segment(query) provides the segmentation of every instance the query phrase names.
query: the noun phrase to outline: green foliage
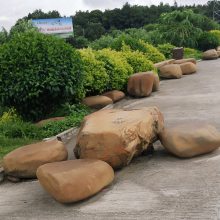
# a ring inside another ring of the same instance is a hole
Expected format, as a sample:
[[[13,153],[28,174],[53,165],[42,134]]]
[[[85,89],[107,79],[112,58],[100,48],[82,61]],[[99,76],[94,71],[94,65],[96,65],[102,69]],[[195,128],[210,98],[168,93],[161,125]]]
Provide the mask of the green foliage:
[[[215,35],[213,33],[207,32],[203,32],[200,36],[198,40],[198,46],[199,50],[205,51],[210,49],[214,49],[219,46],[219,38]]]
[[[7,42],[8,38],[8,33],[6,29],[2,28],[2,30],[0,32],[0,45]]]
[[[203,17],[200,15],[195,14],[192,10],[186,10],[182,11],[174,11],[170,13],[164,14],[161,15],[160,20],[160,28],[159,28],[162,35],[162,37],[165,41],[177,46],[182,46],[194,48],[197,47],[197,41],[199,37],[202,32],[201,25],[202,27]]]
[[[99,94],[106,90],[107,86],[109,82],[109,76],[105,68],[105,64],[103,61],[97,60],[94,53],[91,48],[87,49],[80,50],[80,54],[81,54],[84,67],[85,75],[85,79],[83,84],[84,88],[85,91],[87,95],[95,94]]]
[[[175,47],[175,46],[169,43],[165,43],[167,44],[159,44],[157,47],[160,52],[167,58],[165,59],[171,59],[172,57],[172,51]]]
[[[184,58],[194,58],[198,60],[202,58],[202,52],[198,50],[190,48],[184,48]]]
[[[220,46],[220,30],[211,30],[210,33],[218,38],[219,44]]]
[[[104,49],[96,52],[96,58],[101,61],[104,62],[106,71],[109,76],[110,80],[108,85],[107,88],[109,90],[115,89],[120,90],[124,89],[125,86],[129,77],[133,72],[133,70],[131,66],[129,65],[124,57],[122,57],[120,53],[110,49]]]
[[[152,61],[146,59],[143,53],[138,51],[131,51],[130,47],[125,45],[124,45],[121,52],[122,56],[126,58],[127,62],[130,64],[134,71],[136,73],[140,72],[153,71],[156,73],[157,70],[156,69],[154,66]]]
[[[23,33],[32,31],[34,31],[32,32],[37,31],[37,28],[33,26],[31,22],[29,21],[24,20],[20,20],[20,21],[15,24],[17,25],[14,25],[11,29],[9,34],[9,38],[18,37],[19,37],[18,35]]]
[[[82,69],[82,62],[79,52],[75,50],[61,39],[39,33],[35,31],[31,31],[17,35],[7,43],[2,45],[0,48],[0,100],[3,106],[15,107],[19,114],[24,117],[29,119],[36,120],[42,117],[53,110],[56,106],[69,100],[77,100],[84,96],[83,85],[82,85],[84,76]]]
[[[108,35],[105,36],[103,36],[99,39],[94,41],[90,44],[90,47],[96,50],[100,50],[105,48],[109,48],[111,44],[112,45],[114,41],[114,38],[112,36]]]
[[[67,44],[68,43],[74,47],[74,48],[78,48],[79,49],[88,47],[89,43],[88,39],[82,36],[76,37],[75,35],[74,37],[72,36],[66,39]]]

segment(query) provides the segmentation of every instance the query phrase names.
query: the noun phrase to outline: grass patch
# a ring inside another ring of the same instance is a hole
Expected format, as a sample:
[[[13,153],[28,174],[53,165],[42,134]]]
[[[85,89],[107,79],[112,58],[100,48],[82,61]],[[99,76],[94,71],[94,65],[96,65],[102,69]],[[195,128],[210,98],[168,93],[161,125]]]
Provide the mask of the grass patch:
[[[37,141],[35,140],[30,139],[16,138],[8,138],[4,136],[0,136],[0,166],[1,164],[1,159],[7,154],[17,148],[21,146],[27,145],[33,143]]]

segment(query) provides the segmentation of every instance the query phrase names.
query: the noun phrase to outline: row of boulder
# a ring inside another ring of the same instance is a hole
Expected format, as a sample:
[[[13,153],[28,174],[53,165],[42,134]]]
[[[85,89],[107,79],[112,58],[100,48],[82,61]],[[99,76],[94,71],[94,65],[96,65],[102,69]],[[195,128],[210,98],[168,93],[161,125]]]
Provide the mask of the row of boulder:
[[[136,73],[130,76],[128,80],[127,89],[127,94],[133,97],[141,98],[142,97],[147,97],[151,95],[151,93],[159,90],[160,82],[158,75],[153,72],[149,71],[150,72],[146,72]],[[193,57],[188,59],[184,59],[178,60],[173,59],[154,64],[154,66],[158,69],[160,78],[171,79],[178,79],[182,77],[182,75],[187,75],[195,73],[197,70],[196,65],[196,61]],[[84,99],[82,103],[92,108],[96,109],[100,109],[106,106],[114,103],[123,99],[126,95],[122,91],[114,90],[98,96],[91,96]]]
[[[141,155],[149,151],[157,140],[160,140],[163,146],[172,154],[178,157],[187,158],[211,152],[220,147],[220,134],[214,126],[201,122],[194,121],[189,123],[181,124],[171,127],[165,127],[163,115],[157,107],[150,107],[132,110],[111,109],[100,110],[85,117],[77,136],[76,146],[73,146],[73,151],[77,159],[73,160],[67,160],[68,156],[67,150],[63,143],[57,140],[37,143],[21,147],[11,152],[3,158],[3,165],[5,174],[9,179],[22,179],[37,178],[42,186],[53,198],[62,203],[70,203],[80,201],[93,196],[114,181],[114,171],[128,165],[133,158]]]

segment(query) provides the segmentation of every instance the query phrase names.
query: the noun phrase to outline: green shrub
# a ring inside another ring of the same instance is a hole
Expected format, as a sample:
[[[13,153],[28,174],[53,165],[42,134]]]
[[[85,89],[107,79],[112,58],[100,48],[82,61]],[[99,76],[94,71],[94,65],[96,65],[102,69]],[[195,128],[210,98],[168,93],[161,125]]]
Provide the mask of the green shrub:
[[[114,38],[112,36],[108,35],[104,36],[101,37],[101,38],[94,41],[89,45],[92,49],[99,50],[106,48],[110,48],[113,42],[114,42]]]
[[[7,42],[8,40],[8,33],[6,29],[2,28],[2,30],[0,32],[0,45]]]
[[[159,44],[157,47],[160,52],[167,58],[165,59],[171,59],[173,54],[172,52],[175,47],[175,46],[169,43],[165,43],[167,44]]]
[[[83,86],[82,86],[84,75],[83,75],[81,58],[79,52],[75,50],[61,39],[39,33],[35,31],[31,31],[17,35],[16,38],[12,38],[8,43],[4,44],[0,48],[0,101],[3,106],[15,107],[19,114],[25,118],[35,120],[41,118],[48,113],[52,111],[56,106],[69,100],[77,100],[84,96]]]
[[[60,115],[55,115],[57,116],[61,116],[68,115],[64,120],[60,121],[49,122],[41,127],[40,127],[42,131],[44,137],[49,137],[54,136],[70,128],[79,126],[85,116],[92,112],[92,111],[85,106],[81,105],[71,105],[66,103],[60,110],[63,113]]]
[[[106,71],[104,62],[102,61],[97,60],[94,53],[93,52],[91,48],[87,49],[80,50],[80,54],[81,54],[84,67],[85,75],[85,79],[83,84],[84,88],[85,91],[87,95],[98,94],[102,93],[106,89],[109,82],[109,76]]]
[[[198,60],[202,58],[202,52],[198,50],[190,48],[184,48],[184,58],[194,58]]]
[[[79,37],[74,36],[74,37],[72,36],[66,39],[67,44],[68,43],[74,47],[75,48],[81,49],[82,48],[87,48],[89,44],[89,43],[88,39],[82,36],[77,36]]]
[[[219,44],[220,46],[220,30],[211,30],[210,33],[218,38]]]
[[[199,38],[198,41],[198,48],[203,51],[209,50],[210,49],[214,49],[219,46],[219,40],[217,36],[212,34],[213,33],[207,32],[203,32]]]
[[[131,51],[130,47],[126,45],[124,45],[122,49],[122,56],[126,58],[127,62],[130,64],[133,69],[134,72],[136,73],[140,72],[153,71],[156,73],[157,71],[155,67],[154,66],[152,61],[146,59],[143,53],[138,51]]]
[[[164,55],[161,53],[160,53],[158,49],[152,45],[148,43],[143,42],[145,41],[140,40],[139,42],[141,46],[139,50],[140,51],[144,53],[147,59],[151,60],[154,63],[160,62],[166,59]]]
[[[127,82],[129,75],[133,74],[133,70],[131,66],[129,65],[124,57],[122,57],[120,53],[116,51],[109,49],[104,49],[96,52],[96,58],[101,61],[104,62],[106,71],[109,76],[110,79],[109,84],[107,88],[109,90],[115,89],[120,90],[124,89],[125,86]]]

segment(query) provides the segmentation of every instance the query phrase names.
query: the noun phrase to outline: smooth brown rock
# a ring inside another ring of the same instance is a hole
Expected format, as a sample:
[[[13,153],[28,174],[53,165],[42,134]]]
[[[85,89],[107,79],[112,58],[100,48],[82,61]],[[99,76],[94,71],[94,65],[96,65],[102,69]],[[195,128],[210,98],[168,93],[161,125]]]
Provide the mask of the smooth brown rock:
[[[106,96],[90,96],[92,97],[87,97],[83,99],[82,103],[87,106],[92,108],[99,109],[103,108],[108,105],[113,103],[112,99]]]
[[[153,92],[159,91],[160,85],[160,80],[158,75],[156,74],[154,74],[154,79],[152,91]]]
[[[212,50],[208,50],[203,53],[203,59],[206,60],[210,60],[217,59],[219,57],[217,51],[214,49],[210,49]]]
[[[122,100],[125,96],[124,92],[116,90],[111,91],[107,92],[101,95],[106,96],[109,98],[112,99],[113,102],[116,102]]]
[[[168,64],[170,65],[166,65],[160,68],[159,76],[163,78],[174,79],[178,79],[182,77],[182,72],[180,66],[177,64]]]
[[[194,64],[198,63],[197,62],[195,58],[188,58],[186,59],[175,60],[174,63],[175,64],[181,64],[185,63],[190,62]]]
[[[165,128],[164,131],[160,133],[159,137],[162,144],[169,152],[179,157],[183,158],[187,158],[207,153],[211,152],[217,149],[220,145],[220,134],[214,126],[201,122],[191,122],[171,127]]]
[[[97,193],[112,182],[114,179],[114,172],[112,168],[108,164],[103,161],[97,160],[68,160],[70,161],[59,162],[47,164],[42,166],[38,168],[37,172],[37,176],[41,185],[45,188],[46,191],[50,194],[58,201],[62,203],[68,203],[80,201],[85,199]]]
[[[20,178],[35,178],[36,176],[36,171],[38,167],[44,164],[58,161],[62,161],[67,159],[68,155],[67,151],[63,143],[57,140],[52,140],[54,141],[42,142],[41,142],[21,147],[13,151],[6,155],[3,159],[3,166],[6,174],[9,176]]]
[[[88,116],[86,116],[78,134],[76,145],[74,152],[77,158],[85,159],[90,158],[103,160],[110,164],[114,169],[120,168],[129,164],[133,157],[140,155],[142,152],[146,151],[149,146],[158,139],[158,133],[163,129],[164,123],[163,115],[162,114],[157,107],[146,108],[131,110],[119,110],[121,109],[104,110],[96,112]]]
[[[180,65],[182,72],[183,75],[187,75],[195,73],[197,70],[196,65],[190,62],[188,62],[184,63],[180,64]]]
[[[167,60],[157,63],[154,64],[154,67],[159,68],[166,65],[171,64],[173,64],[175,61],[175,59],[169,59],[171,60]]]
[[[144,72],[142,73],[138,73],[134,74],[129,78],[127,87],[127,91],[129,94],[130,95],[136,97],[146,97],[151,95],[153,87],[155,78],[153,72]]]
[[[36,125],[41,126],[42,126],[50,122],[59,121],[63,120],[66,118],[64,117],[56,117],[52,118],[46,119],[40,121],[36,123]]]
[[[220,58],[220,50],[218,50],[217,53]]]

